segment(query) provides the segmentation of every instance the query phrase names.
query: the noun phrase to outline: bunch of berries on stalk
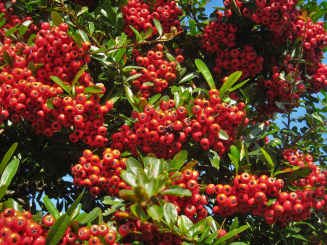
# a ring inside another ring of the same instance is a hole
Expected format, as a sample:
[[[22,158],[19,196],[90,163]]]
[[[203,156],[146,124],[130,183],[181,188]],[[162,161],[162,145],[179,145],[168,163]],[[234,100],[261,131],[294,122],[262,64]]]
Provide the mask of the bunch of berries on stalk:
[[[252,215],[259,216],[263,216],[265,220],[268,224],[275,224],[278,220],[283,228],[292,220],[298,221],[305,220],[311,215],[312,209],[319,210],[325,207],[327,196],[324,189],[326,181],[326,177],[313,162],[313,157],[309,154],[303,156],[302,151],[292,150],[286,150],[283,157],[288,160],[290,164],[302,167],[306,166],[310,167],[313,171],[308,177],[292,182],[296,186],[300,186],[309,187],[302,190],[280,192],[284,185],[284,180],[272,178],[265,175],[258,176],[247,173],[243,173],[234,177],[234,186],[217,184],[209,184],[206,191],[208,195],[216,195],[217,205],[213,207],[213,213],[218,216],[225,217],[229,216],[237,212],[248,213],[251,211]],[[270,199],[277,199],[271,203]],[[314,186],[315,190],[310,189]]]
[[[139,155],[135,146],[139,146],[146,154],[151,153],[155,154],[159,158],[171,158],[182,149],[182,144],[187,141],[190,136],[195,142],[199,143],[204,150],[208,150],[211,146],[223,159],[225,152],[228,152],[235,139],[238,127],[241,121],[246,119],[244,109],[245,105],[242,101],[237,105],[230,106],[219,98],[219,93],[217,89],[213,89],[209,91],[210,101],[198,98],[194,100],[194,106],[188,110],[184,105],[176,106],[176,102],[172,99],[160,102],[160,108],[156,109],[151,105],[145,106],[142,112],[133,111],[132,118],[139,120],[134,125],[132,129],[128,124],[121,126],[121,132],[112,135],[112,143],[111,148],[122,151],[125,149],[131,151],[133,155]],[[221,130],[228,135],[228,139],[220,137]],[[188,113],[193,114],[193,118],[189,118]]]
[[[8,8],[8,10],[5,6],[6,0],[1,0],[0,3],[0,13],[5,15],[1,18],[5,18],[5,24],[0,28],[0,32],[4,34],[7,32],[5,31],[15,27],[17,28],[18,27],[22,24],[27,21],[33,21],[33,17],[24,17],[16,15],[11,14],[13,10],[12,8]],[[27,30],[23,36],[25,40],[28,40],[29,36],[37,31],[37,26],[32,23],[28,26]],[[4,35],[0,35],[0,40],[3,44],[5,37]]]
[[[120,178],[120,172],[126,169],[126,158],[121,158],[120,155],[121,155],[119,150],[112,150],[108,148],[104,150],[102,159],[100,159],[98,155],[92,155],[92,152],[88,149],[83,152],[83,156],[79,158],[79,163],[75,165],[72,169],[72,173],[75,177],[73,181],[73,184],[78,187],[83,186],[87,188],[90,188],[90,192],[93,197],[99,195],[100,191],[103,190],[110,196],[118,196],[118,191],[125,189],[131,189],[124,180]]]
[[[174,61],[170,62],[169,61],[162,52],[163,48],[163,44],[157,44],[156,49],[152,49],[148,51],[145,57],[141,56],[138,49],[134,49],[131,54],[136,57],[136,61],[137,65],[141,66],[145,66],[147,68],[142,69],[139,74],[135,69],[129,75],[143,74],[135,80],[133,80],[133,84],[135,89],[141,91],[143,97],[147,99],[150,95],[151,91],[158,93],[165,89],[170,85],[176,80],[176,75],[178,72],[177,64],[178,65],[184,61],[181,49],[175,49],[175,54],[177,55],[176,60],[178,64]],[[144,83],[153,83],[148,85]]]
[[[161,23],[162,27],[163,33],[171,33],[171,28],[174,27],[179,31],[183,30],[177,17],[183,15],[183,11],[177,5],[175,1],[165,0],[159,0],[155,2],[153,6],[150,1],[146,3],[142,0],[129,0],[126,5],[121,8],[121,12],[123,13],[124,27],[125,27],[124,31],[128,36],[133,37],[134,33],[130,26],[131,26],[140,32],[144,31],[145,33],[148,29],[153,28],[153,33],[146,39],[150,39],[154,36],[158,35],[158,31],[153,21],[155,19]]]
[[[9,53],[12,60],[12,66],[6,65],[1,69],[0,80],[2,83],[0,89],[0,101],[2,108],[0,115],[0,124],[9,118],[13,123],[17,123],[23,118],[31,123],[32,128],[34,128],[38,134],[43,134],[50,137],[57,131],[59,131],[64,127],[69,128],[73,128],[73,132],[69,135],[69,139],[74,142],[81,140],[92,146],[103,147],[107,140],[105,137],[106,128],[102,126],[104,122],[104,117],[113,107],[112,101],[107,101],[105,106],[99,104],[100,98],[99,94],[88,95],[87,88],[95,86],[89,73],[83,72],[74,85],[74,79],[83,65],[92,61],[87,53],[92,45],[86,41],[80,48],[73,38],[68,36],[67,31],[69,27],[66,23],[50,28],[48,21],[41,24],[41,30],[37,34],[34,46],[22,45],[20,42],[14,43],[8,38],[5,39],[4,44],[0,49],[1,54],[0,61],[3,64]],[[53,76],[58,77],[60,81],[67,89],[64,89],[52,80]],[[76,95],[65,95],[66,90],[72,90],[72,86],[74,86]],[[100,95],[105,92],[105,87],[100,85],[101,90]],[[22,48],[22,54],[16,53]]]

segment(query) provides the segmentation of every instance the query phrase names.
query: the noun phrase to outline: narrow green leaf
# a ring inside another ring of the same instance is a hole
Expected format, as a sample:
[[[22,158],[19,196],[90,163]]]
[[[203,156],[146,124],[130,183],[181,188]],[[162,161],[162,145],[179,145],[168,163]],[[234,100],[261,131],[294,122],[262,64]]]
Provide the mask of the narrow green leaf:
[[[75,32],[78,33],[81,35],[83,42],[85,42],[89,41],[89,39],[86,33],[82,30],[79,29]]]
[[[236,171],[238,172],[239,168],[239,163],[236,158],[232,155],[228,153],[228,155],[232,162],[234,166]]]
[[[219,132],[219,138],[223,140],[228,140],[229,138],[228,134],[224,131],[221,129]]]
[[[88,215],[87,213],[83,213],[79,214],[76,218],[75,216],[74,221],[80,222],[85,219]]]
[[[46,245],[57,245],[65,233],[67,228],[70,224],[70,216],[66,214],[64,214],[58,218],[54,224],[55,225],[52,225],[46,237]]]
[[[5,196],[8,186],[6,185],[1,185],[0,188],[0,200]]]
[[[53,23],[55,26],[59,26],[60,24],[64,22],[64,21],[60,15],[56,12],[52,12],[51,14],[51,18],[53,22]]]
[[[209,151],[208,155],[211,162],[214,167],[218,169],[220,168],[220,158],[217,152],[211,149],[209,149]]]
[[[157,101],[160,99],[161,95],[162,94],[157,94],[155,95],[149,99],[147,103],[148,105],[152,105]]]
[[[189,20],[190,34],[192,36],[196,36],[196,31],[195,20],[191,19]]]
[[[10,198],[7,200],[11,203],[11,207],[15,210],[21,212],[23,212],[24,211],[19,204],[19,203],[14,200],[15,199]]]
[[[27,42],[28,47],[29,46],[32,46],[33,42],[34,44],[34,39],[38,36],[36,34],[32,34],[29,38]]]
[[[71,220],[74,220],[80,213],[81,207],[82,209],[82,204],[79,204],[76,209],[72,212],[71,216]]]
[[[239,162],[240,160],[240,153],[237,147],[233,145],[230,147],[231,153],[235,159]]]
[[[72,83],[71,87],[73,87],[76,83],[83,73],[87,68],[87,66],[83,66],[76,75]]]
[[[19,36],[23,36],[26,32],[28,30],[28,26],[33,22],[30,20],[28,20],[24,22],[23,23],[19,28]]]
[[[70,89],[64,84],[63,83],[61,79],[55,76],[50,76],[51,79],[57,84],[61,87],[70,95],[71,95]]]
[[[225,235],[224,236],[219,238],[214,244],[215,245],[217,245],[230,238],[235,236],[235,235],[240,233],[249,228],[251,226],[249,225],[244,225],[237,229],[233,229],[235,230],[229,232]]]
[[[156,19],[153,19],[153,21],[157,29],[159,36],[162,36],[163,32],[162,26],[160,22]]]
[[[102,91],[101,87],[95,85],[93,86],[92,86],[85,88],[84,93],[85,94],[98,94],[102,92]]]
[[[44,196],[43,199],[43,201],[48,211],[56,220],[60,217],[60,213],[59,212],[51,201],[48,197],[49,196]]]
[[[5,34],[6,37],[8,37],[17,31],[18,31],[18,28],[10,28],[12,29],[8,29]]]
[[[174,189],[169,189],[162,192],[161,194],[164,195],[168,195],[183,196],[192,196],[192,194],[188,189],[176,188],[172,188]]]
[[[267,166],[271,173],[275,172],[274,171],[274,164],[270,156],[263,148],[259,147],[264,156],[265,160],[266,159],[265,163],[266,162],[268,166]]]
[[[180,63],[176,61],[176,60],[170,53],[166,53],[166,56],[170,62],[175,62],[178,70],[179,68],[180,70],[181,66]]]
[[[89,32],[92,36],[93,35],[95,28],[94,23],[93,22],[89,22]]]
[[[238,89],[239,88],[240,88],[247,83],[250,79],[248,79],[240,83],[229,89],[228,90],[229,93],[233,91]]]
[[[121,48],[119,49],[118,50],[116,56],[116,62],[119,63],[122,59],[124,55],[126,52],[126,48]]]
[[[196,58],[195,63],[197,67],[203,75],[207,82],[210,88],[212,89],[216,88],[215,85],[213,78],[208,68],[205,63],[201,60]],[[220,93],[219,93],[221,97],[222,97]]]
[[[1,174],[11,158],[16,149],[18,145],[18,143],[14,143],[6,153],[4,157],[1,162],[0,167],[0,174]]]
[[[193,225],[192,221],[187,217],[185,215],[181,215],[178,219],[177,223],[178,225],[179,231],[180,229],[181,234],[185,234],[189,233],[192,236],[194,232],[195,231],[190,230],[190,229]]]
[[[0,186],[5,185],[9,187],[10,183],[17,171],[19,164],[19,159],[15,158],[6,166],[1,176],[0,182]]]
[[[11,67],[13,67],[13,60],[9,54],[7,50],[3,49],[3,56],[5,63]]]
[[[126,86],[125,85],[126,97],[130,104],[133,108],[133,110],[139,112],[138,108],[135,105],[134,96],[130,88]]]
[[[84,192],[82,192],[72,204],[71,204],[66,213],[71,216],[74,211],[78,206],[84,194]]]
[[[76,33],[72,35],[73,38],[76,43],[78,44],[79,48],[83,47],[82,46],[83,41],[82,43],[82,36],[78,33]]]
[[[187,159],[188,153],[186,150],[184,150],[180,151],[178,154],[177,153],[173,159],[173,161],[172,168],[176,169],[180,169],[183,166]]]
[[[138,43],[143,40],[141,35],[140,34],[134,27],[130,25],[129,27],[131,28],[134,33],[136,37],[137,43]]]
[[[153,28],[149,28],[146,32],[144,36],[144,39],[146,39],[151,36],[153,32]]]
[[[127,82],[131,80],[134,80],[143,75],[140,73],[133,75],[129,77],[124,81]]]
[[[232,87],[234,83],[236,83],[240,77],[241,77],[242,73],[241,71],[237,71],[230,75],[223,85],[220,89],[219,92],[219,96],[222,98],[228,89]]]
[[[47,107],[51,109],[55,109],[54,108],[53,102],[54,98],[53,96],[52,98],[48,99],[46,103]]]
[[[288,176],[287,180],[284,182],[289,183],[298,179],[304,178],[310,175],[310,174],[313,170],[309,167],[303,167],[299,169],[294,171],[290,176]]]
[[[91,222],[97,218],[102,212],[100,208],[97,207],[93,209],[88,215],[88,216],[79,223],[83,224],[86,224]]]
[[[159,206],[154,204],[154,205],[149,206],[147,209],[148,213],[153,220],[158,220],[162,218],[164,214],[164,210]]]
[[[175,205],[171,203],[166,203],[163,208],[164,212],[164,216],[167,222],[170,226],[171,227],[173,227],[177,220],[178,214]]]

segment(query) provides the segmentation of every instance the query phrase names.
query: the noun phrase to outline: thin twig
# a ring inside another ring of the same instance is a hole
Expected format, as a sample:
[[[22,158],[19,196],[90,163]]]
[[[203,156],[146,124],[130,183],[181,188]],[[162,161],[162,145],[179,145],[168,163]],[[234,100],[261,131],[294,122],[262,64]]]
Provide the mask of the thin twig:
[[[26,46],[27,44],[17,38],[14,37],[10,35],[7,37],[6,37],[4,33],[0,32],[0,36],[1,35],[6,38],[10,38],[17,42],[21,43]]]
[[[325,120],[325,121],[315,126],[310,129],[303,135],[292,143],[292,145],[295,145],[296,144],[303,139],[310,133],[317,128],[326,124],[327,122],[327,120]]]

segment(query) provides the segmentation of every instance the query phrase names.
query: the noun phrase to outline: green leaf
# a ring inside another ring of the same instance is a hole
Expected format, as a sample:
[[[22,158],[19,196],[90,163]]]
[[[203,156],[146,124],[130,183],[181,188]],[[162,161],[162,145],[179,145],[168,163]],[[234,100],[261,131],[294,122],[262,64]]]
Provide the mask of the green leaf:
[[[290,172],[292,172],[298,169],[300,169],[300,167],[299,166],[295,166],[291,168],[287,168],[280,171],[275,172],[273,176],[274,176],[285,173]]]
[[[257,140],[254,138],[258,135],[259,135],[263,134],[266,130],[266,128],[263,122],[262,124],[261,124],[253,129],[254,130],[251,130],[249,134],[244,138],[244,143],[245,141],[248,145],[254,142],[251,142]]]
[[[167,222],[170,226],[171,227],[173,227],[177,220],[178,214],[175,205],[171,203],[166,203],[163,208],[164,212],[164,216]]]
[[[5,63],[11,67],[13,67],[13,60],[9,54],[7,50],[3,49],[3,56]]]
[[[28,26],[33,22],[30,20],[28,20],[24,22],[23,23],[19,28],[19,36],[23,36],[26,32],[28,30]]]
[[[11,202],[11,206],[14,210],[22,212],[24,211],[19,204],[20,203],[17,203],[14,199],[10,198],[9,197],[8,201]]]
[[[52,98],[48,99],[46,103],[47,107],[51,109],[55,109],[54,108],[53,102],[54,98],[53,96]]]
[[[0,200],[3,198],[6,193],[8,186],[6,185],[1,185],[0,188]]]
[[[94,23],[93,22],[89,22],[89,32],[92,36],[93,35],[95,28]]]
[[[209,149],[209,151],[208,155],[211,162],[214,167],[218,169],[220,168],[220,158],[217,152],[211,149]]]
[[[126,169],[128,173],[129,171],[129,173],[137,175],[138,171],[137,173],[138,170],[143,170],[143,168],[141,164],[135,159],[131,157],[126,160]]]
[[[228,134],[224,131],[221,129],[220,128],[219,134],[219,138],[223,140],[228,140],[229,138]]]
[[[273,174],[274,170],[274,164],[270,156],[263,148],[259,147],[264,156],[265,160],[265,164],[266,163],[269,170],[270,170],[271,174]]]
[[[0,174],[1,174],[11,158],[16,149],[18,145],[18,143],[14,143],[6,153],[4,157],[1,162],[0,167]]]
[[[288,176],[287,180],[284,182],[289,183],[298,179],[304,178],[310,175],[310,174],[313,170],[309,167],[303,167],[299,169],[294,171],[290,176]]]
[[[309,125],[312,126],[313,126],[314,120],[312,116],[311,116],[308,112],[305,116]]]
[[[308,225],[311,229],[315,230],[316,229],[312,224],[305,222],[302,221],[294,223],[294,226],[299,225]]]
[[[184,150],[180,151],[178,154],[177,153],[173,159],[173,163],[171,168],[178,169],[178,170],[183,166],[187,159],[188,153],[186,150]]]
[[[161,95],[162,94],[157,94],[155,95],[149,99],[147,103],[148,105],[152,105],[157,101],[160,99]]]
[[[197,77],[202,73],[198,72],[195,72],[191,73],[182,78],[178,83],[179,84],[186,82],[196,77]]]
[[[196,33],[195,20],[191,19],[189,20],[190,34],[192,36],[196,36]]]
[[[127,82],[131,80],[134,80],[143,75],[140,73],[133,75],[129,77],[124,81]]]
[[[72,214],[74,211],[78,206],[84,194],[84,192],[82,192],[72,204],[71,204],[66,213],[71,216],[72,216]]]
[[[133,110],[139,112],[138,108],[135,105],[134,96],[130,88],[126,86],[125,85],[126,97],[130,104],[133,108]]]
[[[93,85],[95,86],[91,86],[86,88],[85,87],[84,94],[98,94],[102,92],[102,90],[99,86]]]
[[[162,26],[160,22],[156,19],[153,19],[153,21],[157,29],[159,36],[162,36],[163,32]]]
[[[18,28],[12,28],[8,30],[7,30],[5,34],[6,37],[8,37],[17,31],[18,31]]]
[[[65,84],[63,84],[62,80],[59,78],[55,76],[50,76],[51,79],[62,88],[70,95],[71,95],[70,90]]]
[[[118,50],[116,56],[116,62],[119,63],[122,59],[124,55],[126,52],[126,48],[121,48],[119,49]]]
[[[59,217],[51,227],[46,237],[46,245],[57,245],[65,233],[67,228],[70,224],[70,216],[66,214],[63,214],[63,215]]]
[[[180,70],[181,66],[180,63],[176,61],[176,60],[170,53],[166,53],[166,56],[170,62],[175,62],[178,70],[179,68]]]
[[[135,187],[137,185],[136,180],[136,175],[132,173],[126,171],[126,170],[122,170],[124,171],[121,171],[120,177],[126,181],[130,186]]]
[[[34,39],[38,36],[36,34],[32,34],[28,39],[27,44],[28,46],[32,46],[32,45],[34,41]]]
[[[85,219],[88,215],[87,213],[83,213],[79,214],[75,219],[74,217],[74,221],[80,222]]]
[[[207,223],[210,222],[208,221],[212,219],[212,217],[208,217],[208,218],[202,220],[198,222],[188,229],[191,230],[197,230],[195,229],[200,228],[199,230],[202,230],[206,225],[207,227]]]
[[[190,192],[188,189],[177,188],[173,188],[171,189],[166,190],[161,193],[163,195],[168,195],[185,196],[192,196],[191,190]]]
[[[76,75],[72,83],[71,87],[73,87],[76,83],[83,73],[87,68],[87,66],[83,66]]]
[[[60,24],[64,22],[64,21],[60,15],[56,12],[52,12],[51,14],[51,18],[53,22],[53,23],[55,26],[59,26]]]
[[[141,35],[140,34],[133,26],[129,25],[129,26],[132,30],[134,33],[136,37],[137,43],[138,43],[143,40]]]
[[[76,33],[72,35],[73,38],[76,43],[77,43],[80,49],[82,46],[82,36],[78,33]]]
[[[17,159],[13,159],[5,168],[1,176],[0,182],[0,186],[5,185],[9,187],[10,183],[17,171],[19,164],[19,159],[15,158]]]
[[[275,101],[276,106],[284,111],[286,111],[286,106],[285,108],[284,104],[280,103],[282,102]]]
[[[303,240],[308,242],[309,240],[300,234],[292,234],[291,236],[297,239]]]
[[[44,196],[43,199],[43,201],[48,211],[56,220],[60,217],[60,213],[59,212],[51,201],[48,197],[49,196]]]
[[[78,33],[81,35],[83,42],[85,42],[89,41],[89,39],[86,33],[82,30],[79,29],[75,32]]]
[[[105,196],[105,197],[101,199],[101,201],[103,204],[110,205],[114,205],[120,203],[122,203],[124,200],[122,198],[114,196]]]
[[[185,215],[181,215],[178,219],[177,223],[181,234],[185,234],[190,233],[191,237],[193,235],[194,231],[190,230],[190,229],[193,225],[192,221],[187,217]]]
[[[230,238],[235,236],[235,235],[240,233],[249,228],[251,226],[249,225],[244,225],[237,229],[233,229],[235,230],[229,232],[225,235],[224,236],[219,238],[214,244],[215,245],[222,243],[224,241],[225,241]]]
[[[233,145],[231,146],[230,147],[231,153],[234,158],[239,162],[240,160],[240,153],[237,147]]]
[[[228,153],[228,155],[232,162],[235,168],[236,172],[238,172],[239,168],[239,164],[236,158],[232,155]]]
[[[247,83],[250,79],[248,79],[240,83],[229,89],[228,90],[229,93],[233,91],[238,89],[239,88],[240,88]]]
[[[164,210],[159,206],[154,204],[154,205],[149,206],[147,209],[147,211],[150,217],[154,220],[158,220],[162,218],[164,214]]]
[[[74,210],[70,216],[71,216],[71,220],[75,219],[75,217],[77,217],[80,213],[81,207],[82,209],[82,204],[79,204],[75,210]]]
[[[213,78],[208,68],[205,63],[201,60],[196,58],[195,63],[197,67],[203,75],[207,82],[210,88],[212,89],[216,88],[215,85]]]
[[[220,87],[219,94],[220,98],[222,98],[228,89],[232,87],[234,83],[236,83],[240,77],[241,77],[242,73],[241,71],[237,71],[230,75],[221,88]]]
[[[94,208],[80,223],[82,224],[86,224],[91,222],[97,218],[100,214],[101,213],[102,215],[102,212],[100,208],[98,207]]]

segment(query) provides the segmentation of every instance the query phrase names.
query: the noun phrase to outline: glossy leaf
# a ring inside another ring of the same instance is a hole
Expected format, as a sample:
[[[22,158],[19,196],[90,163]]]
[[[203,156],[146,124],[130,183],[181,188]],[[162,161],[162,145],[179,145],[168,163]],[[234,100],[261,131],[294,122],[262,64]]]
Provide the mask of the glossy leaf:
[[[52,80],[62,88],[63,88],[64,92],[65,91],[70,95],[71,95],[70,90],[62,81],[61,79],[55,76],[50,76],[51,80]]]
[[[59,217],[51,227],[46,237],[46,245],[57,245],[65,233],[67,228],[70,224],[70,216],[66,214],[63,214],[63,215]]]
[[[270,156],[264,149],[260,147],[261,152],[262,152],[265,159],[265,164],[266,162],[267,166],[271,173],[275,172],[274,171],[274,164]]]
[[[0,167],[0,174],[2,173],[4,169],[7,165],[12,156],[16,149],[18,145],[18,143],[14,143],[6,153],[1,162]]]
[[[176,188],[172,188],[174,189],[169,189],[162,192],[161,194],[165,195],[169,195],[184,196],[192,196],[191,190],[190,192],[188,189]]]
[[[49,196],[44,196],[43,199],[43,201],[48,211],[56,220],[60,217],[60,213],[59,212],[52,202],[48,197]]]
[[[178,219],[177,223],[180,231],[182,233],[180,234],[185,234],[190,233],[191,237],[194,232],[194,231],[190,230],[190,229],[193,225],[192,221],[187,217],[185,215],[181,215]]]
[[[199,72],[195,72],[191,73],[182,78],[179,82],[178,80],[178,84],[180,84],[188,81],[194,78],[199,76],[201,73]]]
[[[298,179],[301,179],[306,177],[310,175],[310,174],[313,170],[309,167],[303,167],[299,169],[294,171],[290,176],[288,176],[287,180],[284,182],[289,183]]]
[[[219,132],[219,138],[223,140],[228,140],[229,138],[228,134],[224,131],[221,129]]]
[[[178,215],[175,205],[171,203],[168,203],[163,206],[164,214],[165,219],[170,226],[171,227],[176,223]]]
[[[127,172],[131,173],[136,175],[137,174],[137,170],[143,170],[143,168],[141,164],[135,159],[131,157],[126,160],[126,168]]]
[[[173,161],[172,168],[177,169],[179,170],[184,164],[186,162],[188,154],[186,150],[184,150],[180,151],[178,154],[177,153],[173,159]]]
[[[228,155],[231,160],[231,161],[233,164],[235,168],[236,172],[238,172],[239,168],[239,163],[236,158],[232,155],[228,153]]]
[[[224,241],[225,241],[230,238],[235,236],[235,235],[240,233],[242,232],[250,227],[250,225],[244,225],[237,229],[234,229],[234,230],[227,233],[227,234],[222,237],[221,237],[216,241],[215,241],[214,245],[216,245],[222,243]]]
[[[236,71],[238,72],[235,72],[229,76],[227,80],[225,81],[223,85],[220,89],[219,92],[219,96],[222,98],[228,89],[232,87],[238,80],[241,77],[242,73],[241,71]]]
[[[209,85],[210,88],[212,89],[216,88],[215,85],[213,78],[208,68],[205,63],[201,60],[196,58],[195,63],[197,67],[200,71]],[[222,97],[221,94],[220,96]]]
[[[157,101],[160,99],[161,95],[162,94],[157,94],[155,95],[149,99],[147,103],[148,105],[152,105]]]
[[[0,188],[0,200],[4,197],[8,188],[8,186],[6,185],[1,185]]]
[[[84,194],[84,192],[82,192],[72,204],[71,204],[66,213],[69,215],[73,215],[72,214],[74,211],[78,206]]]
[[[158,220],[162,218],[164,214],[164,210],[159,206],[154,204],[154,205],[149,206],[147,209],[148,213],[153,220]]]
[[[84,93],[85,94],[98,94],[102,92],[102,91],[101,87],[95,85],[93,86],[92,86],[85,88]]]
[[[134,27],[130,25],[131,26],[129,26],[134,33],[136,37],[137,43],[138,43],[143,40],[140,34]]]
[[[156,19],[153,19],[153,21],[157,29],[159,36],[162,36],[163,32],[162,26],[160,22]]]
[[[220,158],[217,152],[211,149],[209,149],[209,151],[208,155],[211,162],[214,167],[218,169],[220,168]]]
[[[9,187],[10,183],[17,171],[19,164],[19,159],[15,158],[6,166],[1,176],[0,182],[0,186],[5,185]]]
[[[3,56],[5,63],[11,67],[13,67],[13,60],[7,50],[3,49]]]
[[[56,12],[52,12],[51,14],[51,18],[53,22],[53,23],[55,26],[59,26],[60,24],[64,22],[64,21],[60,15]]]
[[[84,42],[90,41],[86,33],[82,30],[79,29],[75,32],[78,33],[81,35],[82,39],[83,43]]]
[[[71,87],[73,87],[76,83],[83,73],[87,68],[87,66],[83,66],[76,75],[72,83]]]
[[[8,37],[19,30],[18,28],[10,28],[10,29],[6,31],[5,36]]]
[[[100,208],[97,207],[93,209],[80,223],[82,224],[86,224],[91,222],[97,218],[100,214],[101,213],[102,215],[102,212]]]
[[[19,36],[23,36],[26,32],[28,30],[28,26],[33,22],[30,20],[26,20],[28,21],[23,22],[21,26],[19,28]]]

